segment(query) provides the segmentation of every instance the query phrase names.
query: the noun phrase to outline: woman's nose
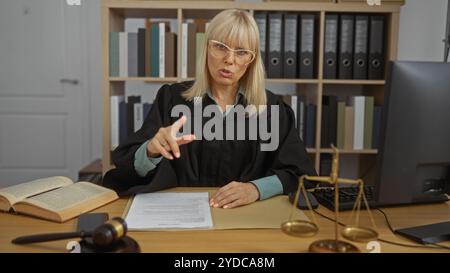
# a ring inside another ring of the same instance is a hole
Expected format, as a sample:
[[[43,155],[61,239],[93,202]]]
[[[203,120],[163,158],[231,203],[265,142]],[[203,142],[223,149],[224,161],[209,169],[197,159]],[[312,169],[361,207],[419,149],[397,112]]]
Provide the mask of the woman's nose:
[[[225,57],[225,62],[229,64],[233,64],[235,59],[234,52],[230,51],[229,50]]]

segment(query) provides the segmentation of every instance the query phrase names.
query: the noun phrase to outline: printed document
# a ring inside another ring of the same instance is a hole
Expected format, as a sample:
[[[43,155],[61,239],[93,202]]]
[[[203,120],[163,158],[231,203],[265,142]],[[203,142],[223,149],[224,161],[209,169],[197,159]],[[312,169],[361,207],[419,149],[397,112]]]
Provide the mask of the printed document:
[[[208,192],[160,192],[152,193],[139,194],[135,196],[131,206],[125,219],[129,230],[156,229],[191,228],[208,229],[213,227]]]

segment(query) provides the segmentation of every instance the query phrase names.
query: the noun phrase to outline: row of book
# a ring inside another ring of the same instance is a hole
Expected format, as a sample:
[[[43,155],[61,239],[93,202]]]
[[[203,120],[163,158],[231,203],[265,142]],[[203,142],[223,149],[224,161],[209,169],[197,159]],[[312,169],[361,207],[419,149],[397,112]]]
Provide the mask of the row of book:
[[[385,56],[385,41],[386,15],[348,14],[326,14],[325,19],[325,37],[324,42],[323,77],[326,79],[360,79],[379,80],[384,78]]]
[[[279,95],[285,103],[291,107],[294,113],[295,121],[295,127],[300,137],[304,143],[305,147],[310,148],[315,148],[316,122],[316,118],[317,106],[312,103],[308,103],[305,97],[296,95]]]
[[[169,32],[169,23],[161,22],[159,23],[150,23],[149,28],[139,28],[137,33],[127,32],[110,32],[109,51],[109,65],[111,77],[176,77],[176,51],[177,37],[176,33]]]
[[[325,23],[324,52],[323,65],[323,78],[328,79],[365,79],[376,80],[384,78],[386,21],[386,15],[346,14],[325,14]],[[260,37],[261,54],[268,78],[291,78],[310,79],[317,78],[318,13],[308,13],[256,12],[254,16],[258,26]],[[169,22],[161,22],[146,20],[146,28],[138,28],[138,33],[110,32],[110,77],[177,77],[177,34],[170,31]],[[209,23],[207,19],[197,19],[182,23],[181,34],[181,78],[195,77],[196,63],[200,55],[206,29]]]
[[[381,121],[381,106],[374,105],[374,97],[368,96],[356,96],[348,97],[346,101],[338,101],[337,96],[323,96],[322,107],[321,132],[321,148],[327,148],[334,144],[337,148],[358,150],[363,149],[378,149],[380,141]]]
[[[384,78],[385,38],[386,19],[384,15],[347,14],[326,14],[325,21],[324,54],[323,65],[324,69],[323,74],[324,79],[366,79],[375,80]],[[316,78],[317,54],[317,34],[319,30],[317,26],[318,16],[313,13],[304,13],[256,12],[255,17],[259,30],[260,38],[261,54],[265,65],[268,78],[296,78],[307,79]]]
[[[338,101],[337,96],[323,96],[321,122],[321,148],[328,148],[333,144],[340,149],[352,150],[369,149],[378,149],[380,141],[381,121],[381,106],[374,105],[374,97],[366,96],[358,96],[348,97],[346,101]],[[141,128],[143,123],[151,108],[153,102],[141,102],[141,96],[129,96],[127,97],[114,95],[110,97],[111,137],[111,145],[112,149],[116,148],[122,142],[131,134]],[[295,95],[281,95],[283,101],[291,107],[294,113],[296,130],[307,148],[315,148],[315,143],[317,107],[314,103],[307,103],[306,97]]]
[[[109,73],[111,77],[177,77],[177,34],[170,31],[170,22],[158,22],[146,20],[146,28],[139,28],[137,32],[110,32],[109,47]],[[208,23],[205,19],[198,19],[193,22],[187,22],[182,24],[181,35],[181,76],[184,78],[195,76],[196,62],[200,55],[201,45],[203,44],[205,31]]]
[[[294,78],[311,79],[316,77],[317,56],[316,51],[316,40],[318,28],[317,26],[318,18],[317,14],[311,13],[303,13],[299,14],[295,13],[267,12],[256,12],[254,16],[259,29],[261,54],[266,70],[267,78]]]
[[[124,142],[132,133],[140,129],[152,106],[152,102],[141,102],[141,96],[129,96],[127,97],[115,95],[110,97],[110,127],[111,149],[115,149],[119,144]]]
[[[358,96],[348,97],[346,101],[338,101],[337,96],[323,96],[321,122],[321,148],[329,148],[332,144],[341,149],[350,150],[379,149],[381,126],[381,106],[374,105],[374,97],[366,96]],[[308,102],[304,96],[292,95],[283,95],[281,99],[293,109],[295,120],[295,125],[299,135],[307,148],[311,148],[315,147],[316,120],[317,114],[317,105]]]

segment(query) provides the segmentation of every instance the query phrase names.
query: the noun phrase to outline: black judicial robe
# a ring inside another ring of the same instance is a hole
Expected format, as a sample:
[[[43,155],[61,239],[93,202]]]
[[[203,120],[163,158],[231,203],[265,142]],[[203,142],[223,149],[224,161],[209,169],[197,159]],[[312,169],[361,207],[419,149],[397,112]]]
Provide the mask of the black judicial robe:
[[[266,91],[267,97],[267,105],[279,105],[279,140],[278,149],[273,151],[261,151],[260,146],[262,142],[259,137],[255,140],[248,140],[248,122],[246,128],[246,140],[209,140],[202,139],[180,146],[180,158],[172,160],[162,159],[158,166],[144,177],[140,177],[134,169],[135,152],[146,141],[152,138],[160,128],[172,125],[180,117],[171,117],[171,111],[174,106],[180,104],[186,105],[191,109],[192,119],[194,115],[194,102],[185,100],[180,94],[191,86],[193,82],[183,82],[162,86],[159,90],[151,110],[145,120],[141,129],[131,135],[112,152],[112,160],[116,167],[105,175],[103,185],[111,188],[123,195],[154,191],[177,186],[216,187],[221,187],[232,181],[247,182],[267,176],[277,175],[282,184],[284,194],[295,191],[298,185],[298,177],[304,174],[317,175],[312,165],[301,140],[295,127],[295,119],[292,109],[279,98],[270,91]],[[210,97],[205,95],[202,101],[203,108],[215,103]],[[246,106],[242,95],[237,103]],[[210,118],[203,117],[203,126]],[[270,110],[267,116],[270,120]],[[224,128],[226,123],[224,117]]]

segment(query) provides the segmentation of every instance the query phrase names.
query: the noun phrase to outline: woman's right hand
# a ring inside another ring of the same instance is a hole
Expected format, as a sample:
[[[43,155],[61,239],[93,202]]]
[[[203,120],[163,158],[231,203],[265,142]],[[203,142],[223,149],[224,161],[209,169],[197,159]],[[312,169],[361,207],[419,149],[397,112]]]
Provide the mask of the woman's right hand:
[[[187,120],[186,116],[183,116],[175,122],[170,126],[166,127],[161,127],[153,138],[148,142],[147,147],[147,155],[151,157],[157,157],[161,155],[169,160],[173,160],[174,156],[179,159],[180,155],[180,151],[179,146],[189,143],[195,140],[195,135],[192,134],[179,137],[176,137],[176,133],[180,130]]]

